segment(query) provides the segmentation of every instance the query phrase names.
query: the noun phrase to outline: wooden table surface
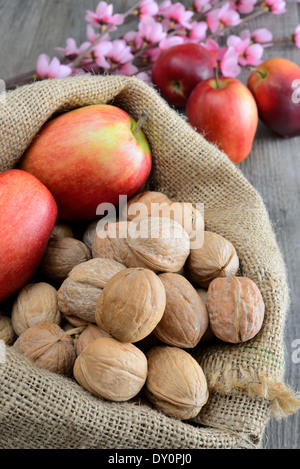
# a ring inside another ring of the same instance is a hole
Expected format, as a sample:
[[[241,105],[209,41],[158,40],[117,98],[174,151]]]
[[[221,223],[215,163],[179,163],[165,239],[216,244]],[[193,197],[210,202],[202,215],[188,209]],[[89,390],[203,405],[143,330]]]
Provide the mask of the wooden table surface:
[[[260,123],[250,156],[239,166],[243,173],[260,193],[268,209],[278,241],[286,262],[288,272],[291,301],[285,328],[286,362],[286,382],[296,391],[300,391],[300,363],[294,363],[299,360],[292,360],[292,355],[295,350],[295,341],[300,339],[300,262],[300,137],[282,140]],[[35,68],[37,56],[41,53],[46,53],[50,56],[55,56],[54,47],[65,46],[66,37],[75,37],[78,45],[85,40],[86,24],[84,20],[86,9],[95,10],[98,0],[0,0],[0,78],[4,80],[29,71]],[[264,449],[300,449],[300,411],[293,415],[278,421],[273,419],[268,423],[263,439]],[[252,30],[261,27],[267,27],[272,30],[275,39],[290,36],[300,21],[300,5],[292,0],[288,0],[287,13],[278,16],[267,14],[252,21],[249,25]],[[296,62],[300,67],[300,50],[294,47],[280,44],[266,50],[264,58],[284,57]],[[114,12],[123,12],[133,4],[133,0],[123,1],[111,1],[114,5]],[[246,80],[247,74],[242,74],[241,80]],[[131,25],[124,24],[122,32]],[[186,0],[181,3],[189,5],[191,1]]]

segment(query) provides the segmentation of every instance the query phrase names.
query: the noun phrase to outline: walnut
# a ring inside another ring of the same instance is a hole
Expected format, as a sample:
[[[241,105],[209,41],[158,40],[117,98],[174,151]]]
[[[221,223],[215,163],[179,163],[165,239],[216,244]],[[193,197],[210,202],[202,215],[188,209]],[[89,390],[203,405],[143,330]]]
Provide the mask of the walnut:
[[[125,222],[111,223],[102,232],[104,237],[97,235],[94,240],[92,249],[93,257],[106,257],[111,258],[123,264],[127,267],[141,267],[150,269],[156,272],[177,272],[183,267],[190,252],[190,239],[187,233],[179,223],[169,218],[157,217],[150,217],[136,222]]]
[[[96,230],[99,220],[95,220],[89,224],[88,225],[85,230],[83,234],[82,240],[88,247],[91,253],[92,251],[92,247],[93,241],[96,235]]]
[[[34,361],[36,365],[55,373],[67,376],[71,376],[76,356],[73,339],[69,334],[65,332],[56,324],[47,322],[35,325],[24,331],[18,338],[13,345],[16,351],[24,355],[28,358]]]
[[[95,322],[95,313],[96,303],[99,296],[107,282],[111,277],[121,270],[126,270],[124,266],[113,260],[109,259],[95,258],[82,263],[74,267],[61,285],[58,291],[58,304],[61,311],[70,322],[75,325],[81,325],[87,322]],[[79,322],[74,319],[78,318]]]
[[[88,325],[79,335],[77,339],[75,348],[76,350],[76,354],[79,355],[85,348],[86,347],[95,340],[101,337],[112,337],[107,333],[99,328],[97,325],[93,324],[88,324]]]
[[[206,306],[198,294],[196,290],[187,279],[180,275],[175,273],[163,273],[158,276],[165,287],[166,295],[166,307],[162,318],[156,327],[153,332],[161,341],[167,344],[183,348],[191,348],[195,347],[204,334],[208,326],[208,315]]]
[[[16,336],[14,330],[12,326],[11,318],[8,317],[4,315],[0,312],[0,340],[3,340],[7,345],[11,345],[15,342]]]
[[[138,268],[129,268],[119,272],[108,281],[97,303],[95,317],[97,325],[102,329],[120,341],[125,342],[136,342],[141,340],[151,333],[161,319],[165,309],[166,301],[166,294],[163,284],[157,275],[152,271],[148,269]]]
[[[72,227],[68,224],[60,222],[57,222],[55,225],[53,230],[51,234],[51,237],[60,237],[58,238],[64,237],[68,237],[72,238],[74,237],[74,233]]]
[[[208,231],[204,231],[204,241],[202,247],[190,250],[190,254],[185,265],[185,273],[187,278],[191,281],[204,288],[208,288],[209,283],[215,278],[220,277],[224,277],[230,275],[234,275],[238,272],[239,266],[239,260],[235,249],[231,242],[218,234]]]
[[[74,266],[75,266],[90,259],[91,255],[89,249],[83,242],[73,238],[67,237],[63,238],[55,237],[51,237],[48,243],[46,251],[40,265],[40,272],[50,281],[56,282],[58,283],[63,281],[68,275]]]
[[[158,409],[173,417],[184,420],[193,418],[198,414],[205,403],[207,402],[209,393],[205,376],[201,367],[195,359],[187,352],[180,348],[163,345],[153,347],[146,355],[148,363],[148,373],[145,388],[145,395],[154,406]]]
[[[24,286],[19,292],[12,308],[12,323],[14,330],[19,337],[22,333],[27,329],[33,326],[33,325],[45,322],[51,322],[60,325],[61,321],[61,314],[58,306],[57,295],[57,290],[50,284],[43,282],[31,283]]]
[[[199,211],[195,209],[191,203],[181,202],[176,202],[171,200],[164,194],[160,192],[150,191],[146,191],[136,195],[128,201],[122,212],[123,219],[130,221],[134,220],[136,222],[148,217],[167,217],[179,222],[190,236],[195,229],[204,229],[204,223],[203,218]]]
[[[187,233],[178,222],[168,218],[152,217],[142,220],[136,224],[132,221],[128,228],[128,245],[134,253],[136,258],[141,265],[158,272],[177,272],[183,267],[190,252],[190,240]],[[129,268],[135,265],[128,265]]]
[[[255,283],[250,279],[246,277],[229,276],[229,277],[218,278],[212,281],[208,289],[207,305],[212,332],[220,339],[225,342],[236,343],[248,341],[258,333],[262,326],[265,308],[263,299],[259,289]]]
[[[143,387],[146,380],[147,372],[147,361],[146,357],[135,345],[128,343],[122,343],[113,338],[106,337],[102,337],[95,340],[84,349],[76,359],[73,372],[75,379],[80,385],[93,394],[104,399],[112,401],[126,401],[137,395]]]
[[[209,320],[209,315],[208,317],[208,326],[205,332],[201,338],[201,343],[211,341],[215,339],[216,338],[211,329],[210,323]],[[207,291],[206,289],[198,288],[196,290],[198,294],[203,301],[207,309]]]

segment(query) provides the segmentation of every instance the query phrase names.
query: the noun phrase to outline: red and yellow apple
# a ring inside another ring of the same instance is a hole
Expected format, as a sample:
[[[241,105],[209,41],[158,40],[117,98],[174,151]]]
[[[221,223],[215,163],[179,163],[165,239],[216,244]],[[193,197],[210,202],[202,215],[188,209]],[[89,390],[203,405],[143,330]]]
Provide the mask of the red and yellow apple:
[[[29,173],[16,169],[11,169],[0,174],[0,303],[26,284],[39,266],[57,218],[57,206],[53,197],[47,188],[37,179]]]
[[[199,44],[191,43],[187,43],[170,47],[162,52],[152,68],[152,80],[168,103],[177,107],[185,107],[188,97],[192,90],[198,83],[211,77],[214,75],[215,60],[209,51]]]
[[[251,151],[258,124],[258,110],[254,99],[248,88],[240,81],[234,78],[222,77],[209,79],[197,85],[192,92],[189,97],[186,108],[186,114],[190,124],[209,141],[215,144],[228,155],[228,156],[234,163],[238,163],[245,159]]]
[[[118,204],[119,195],[133,196],[147,180],[151,169],[152,161],[150,146],[144,133],[133,118],[123,110],[116,106],[104,105],[92,105],[72,110],[52,119],[44,125],[36,138],[32,143],[23,156],[18,167],[34,175],[50,190],[58,205],[58,218],[63,221],[81,221],[95,219],[97,206],[102,203]]]
[[[248,86],[256,101],[260,118],[264,123],[268,127],[276,133],[284,137],[291,137],[300,135],[300,67],[293,62],[283,58],[274,58],[268,60],[257,66],[257,70],[251,73],[248,80]]]

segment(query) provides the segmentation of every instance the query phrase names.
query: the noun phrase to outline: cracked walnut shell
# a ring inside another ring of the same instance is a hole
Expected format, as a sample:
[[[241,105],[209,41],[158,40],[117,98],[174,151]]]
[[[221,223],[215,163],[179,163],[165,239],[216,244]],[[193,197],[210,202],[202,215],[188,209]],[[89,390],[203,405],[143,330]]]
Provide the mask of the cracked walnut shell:
[[[102,293],[97,302],[95,318],[97,325],[103,330],[110,334],[121,342],[136,342],[141,340],[151,333],[161,319],[165,310],[166,300],[166,294],[163,284],[157,275],[152,271],[148,269],[138,268],[127,268],[114,275],[107,283]]]
[[[201,367],[195,359],[187,352],[180,348],[163,345],[153,347],[146,355],[148,362],[148,373],[145,388],[145,393],[150,402],[158,409],[173,417],[183,420],[190,419],[196,416],[208,399],[208,390],[206,378]]]
[[[60,326],[61,320],[61,313],[58,306],[57,295],[57,290],[50,284],[43,282],[26,284],[19,292],[13,305],[11,318],[13,327],[15,332],[19,336],[27,329],[39,323],[48,322],[54,323]]]
[[[185,265],[185,269],[186,277],[191,281],[204,288],[208,288],[209,284],[214,278],[234,275],[238,272],[239,266],[239,260],[235,249],[232,243],[217,233],[205,231],[204,236],[203,246],[195,249],[191,249],[190,254]]]
[[[208,289],[207,300],[207,305],[209,316],[211,329],[215,336],[226,342],[237,343],[248,341],[258,333],[262,326],[265,308],[263,299],[260,291],[256,284],[250,279],[246,277],[229,276],[225,278],[218,278],[212,281]]]
[[[99,397],[112,401],[125,401],[130,399],[137,395],[143,387],[146,380],[147,372],[147,359],[143,352],[139,350],[136,346],[130,343],[122,343],[113,338],[106,337],[102,337],[97,339],[87,346],[84,350],[76,359],[73,372],[75,379],[80,385],[93,394]]]
[[[208,315],[206,307],[196,290],[186,278],[181,275],[174,273],[164,273],[159,275],[159,277],[165,287],[166,295],[166,307],[162,318],[152,333],[162,342],[174,346],[185,348],[191,348],[195,347],[205,333],[208,326]]]
[[[71,376],[76,356],[73,338],[56,324],[47,322],[35,325],[25,331],[21,334],[13,345],[16,351],[24,355],[35,362],[35,364],[48,370],[55,373],[67,376]]]

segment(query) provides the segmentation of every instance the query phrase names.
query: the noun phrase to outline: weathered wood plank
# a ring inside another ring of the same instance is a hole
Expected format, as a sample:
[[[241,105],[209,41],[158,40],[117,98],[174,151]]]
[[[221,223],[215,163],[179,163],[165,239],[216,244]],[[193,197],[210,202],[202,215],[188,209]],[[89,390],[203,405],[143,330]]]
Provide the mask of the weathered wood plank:
[[[286,355],[286,381],[297,391],[300,387],[300,364],[293,363],[292,356],[294,349],[292,345],[295,339],[300,339],[299,303],[300,251],[300,138],[285,140],[276,136],[262,125],[260,125],[250,156],[240,165],[240,169],[261,194],[267,206],[281,248],[287,265],[291,298],[291,302],[287,318],[285,333]],[[95,10],[99,0],[0,0],[0,39],[1,43],[0,62],[0,78],[5,79],[31,70],[35,68],[37,58],[40,53],[46,53],[50,56],[55,55],[54,47],[65,45],[66,38],[74,37],[78,44],[86,40],[86,28],[84,17],[87,9]],[[265,448],[299,448],[300,412],[279,422],[272,420],[267,427],[264,438]],[[240,29],[249,27],[253,30],[260,27],[267,27],[272,30],[276,39],[291,35],[300,21],[300,5],[288,0],[288,12],[284,15],[264,15]],[[280,56],[288,58],[300,65],[300,50],[286,45],[278,45],[266,51],[265,58]],[[115,12],[123,12],[133,4],[133,0],[113,0]],[[133,21],[127,21],[120,31],[131,29]],[[248,73],[243,73],[242,80],[246,82]],[[185,4],[193,3],[187,0]]]

